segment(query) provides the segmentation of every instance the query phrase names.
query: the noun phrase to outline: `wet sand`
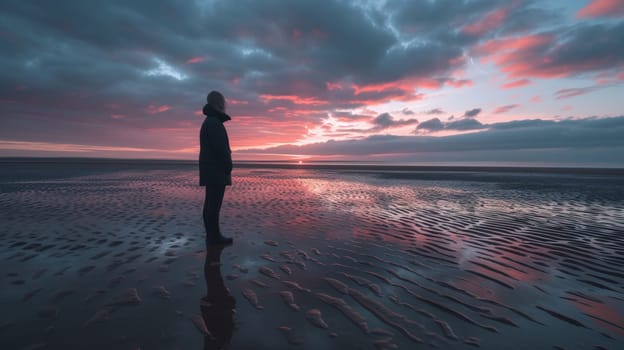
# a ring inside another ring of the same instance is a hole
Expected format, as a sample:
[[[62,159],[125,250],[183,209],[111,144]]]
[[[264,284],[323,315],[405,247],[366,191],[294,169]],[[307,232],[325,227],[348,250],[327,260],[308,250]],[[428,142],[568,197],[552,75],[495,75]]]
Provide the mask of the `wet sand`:
[[[624,339],[624,181],[621,176],[599,173],[555,173],[423,171],[388,169],[326,169],[236,168],[233,187],[227,189],[222,215],[222,230],[235,238],[234,246],[205,250],[200,212],[204,193],[197,185],[196,166],[180,164],[104,164],[13,163],[0,170],[0,263],[3,267],[0,283],[0,349],[212,349],[228,343],[232,349],[412,349],[416,348],[481,349],[615,349]]]

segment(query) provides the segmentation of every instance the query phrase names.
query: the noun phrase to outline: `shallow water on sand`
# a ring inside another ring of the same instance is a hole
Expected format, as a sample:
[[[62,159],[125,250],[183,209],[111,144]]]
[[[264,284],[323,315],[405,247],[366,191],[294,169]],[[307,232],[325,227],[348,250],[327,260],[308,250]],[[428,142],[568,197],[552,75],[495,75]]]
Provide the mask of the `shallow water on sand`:
[[[236,239],[233,246],[205,251],[200,213],[203,197],[194,168],[109,166],[100,170],[66,169],[46,178],[52,164],[25,169],[5,168],[0,175],[0,309],[0,349],[212,349],[228,343],[232,349],[389,349],[438,348],[443,349],[614,348],[624,340],[624,185],[619,177],[590,175],[452,173],[360,172],[294,169],[236,169],[233,186],[227,189],[222,215],[222,230]]]

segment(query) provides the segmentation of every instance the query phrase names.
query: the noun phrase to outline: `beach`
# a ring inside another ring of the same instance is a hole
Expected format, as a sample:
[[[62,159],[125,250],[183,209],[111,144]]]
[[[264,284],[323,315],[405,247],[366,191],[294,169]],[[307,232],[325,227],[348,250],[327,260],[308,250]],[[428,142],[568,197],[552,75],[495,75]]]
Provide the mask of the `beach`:
[[[198,185],[197,165],[189,162],[56,161],[3,161],[0,173],[0,262],[3,266],[0,284],[0,349],[210,349],[227,343],[231,349],[406,349],[425,348],[448,349],[616,349],[624,340],[624,178],[620,171],[551,171],[425,168],[269,166],[261,163],[235,167],[232,186],[227,188],[221,215],[221,231],[235,239],[231,247],[205,249],[201,211],[204,192]]]

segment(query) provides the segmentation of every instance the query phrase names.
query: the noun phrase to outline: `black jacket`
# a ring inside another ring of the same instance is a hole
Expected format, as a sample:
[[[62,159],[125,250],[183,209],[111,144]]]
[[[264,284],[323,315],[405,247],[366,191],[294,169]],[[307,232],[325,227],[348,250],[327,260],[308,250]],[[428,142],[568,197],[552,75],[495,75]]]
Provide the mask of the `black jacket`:
[[[199,172],[200,176],[200,186],[213,185],[231,185],[232,159],[228,136],[223,123],[231,119],[228,115],[215,109],[208,105],[204,105],[203,112],[206,117],[202,125],[200,133]]]

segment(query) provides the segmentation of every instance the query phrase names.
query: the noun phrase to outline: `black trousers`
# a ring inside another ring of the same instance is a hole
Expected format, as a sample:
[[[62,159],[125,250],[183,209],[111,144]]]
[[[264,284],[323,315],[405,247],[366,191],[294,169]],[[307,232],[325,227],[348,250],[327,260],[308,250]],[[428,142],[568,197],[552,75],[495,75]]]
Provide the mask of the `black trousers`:
[[[203,218],[206,234],[206,238],[215,238],[220,236],[219,220],[219,216],[225,192],[225,185],[205,185],[205,198],[203,210]]]

